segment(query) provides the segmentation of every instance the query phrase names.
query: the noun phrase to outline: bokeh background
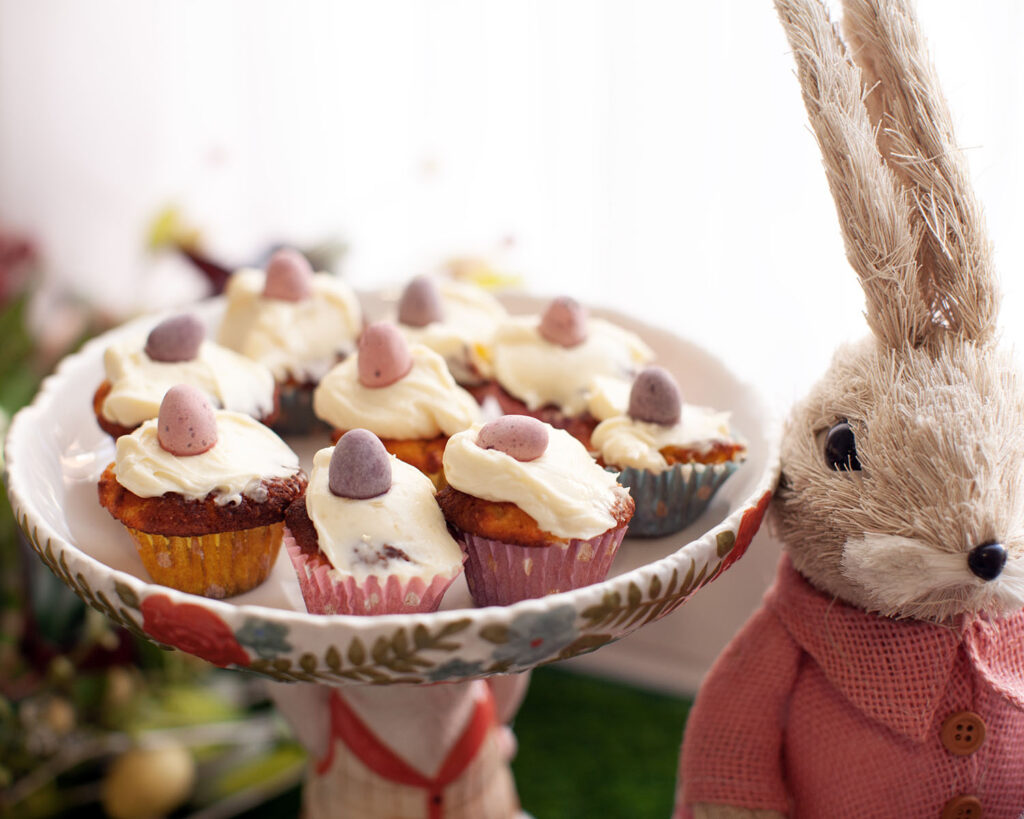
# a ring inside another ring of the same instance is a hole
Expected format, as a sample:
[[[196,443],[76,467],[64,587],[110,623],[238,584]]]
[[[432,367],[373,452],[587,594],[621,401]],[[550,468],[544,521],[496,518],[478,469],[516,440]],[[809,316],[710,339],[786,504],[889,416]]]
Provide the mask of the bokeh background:
[[[708,348],[780,413],[822,373],[836,344],[863,334],[862,295],[845,261],[835,215],[782,33],[769,0],[696,3],[664,0],[386,0],[379,2],[196,0],[0,0],[0,375],[0,407],[14,411],[55,358],[86,335],[131,316],[204,297],[209,283],[179,249],[184,245],[230,267],[254,261],[280,241],[328,251],[341,273],[362,290],[392,285],[458,257],[479,257],[535,293],[566,293],[663,325]],[[665,816],[686,699],[718,645],[745,616],[770,578],[774,543],[762,534],[734,578],[740,592],[680,610],[678,623],[635,645],[650,663],[613,658],[586,670],[628,680],[629,686],[549,670],[538,674],[518,726],[524,748],[517,771],[526,807],[538,816]],[[1024,341],[1024,175],[1020,147],[1024,142],[1024,7],[1013,0],[927,0],[918,11],[989,221],[1004,288],[1003,333],[1010,344]],[[229,675],[213,675],[102,637],[129,660],[99,664],[92,699],[78,695],[101,626],[71,614],[47,625],[26,672],[23,605],[26,582],[7,542],[2,720],[24,734],[22,703],[33,695],[61,728],[60,701],[71,703],[74,731],[112,719],[104,704],[121,683],[109,668],[131,668],[132,697],[149,696],[164,709],[167,679],[201,696],[226,691],[213,715],[194,705],[179,710],[212,720],[262,715],[260,699]],[[24,815],[70,814],[94,803],[102,766],[80,780],[45,786]],[[301,757],[270,721],[264,747],[286,773]],[[24,771],[0,742],[0,789]],[[713,633],[707,644],[660,652],[657,646],[690,639],[688,629]],[[177,811],[187,816],[223,802],[221,793]],[[572,706],[553,733],[545,698],[557,712],[568,699]],[[567,760],[586,757],[586,769],[563,768]],[[693,629],[695,617],[716,627]]]

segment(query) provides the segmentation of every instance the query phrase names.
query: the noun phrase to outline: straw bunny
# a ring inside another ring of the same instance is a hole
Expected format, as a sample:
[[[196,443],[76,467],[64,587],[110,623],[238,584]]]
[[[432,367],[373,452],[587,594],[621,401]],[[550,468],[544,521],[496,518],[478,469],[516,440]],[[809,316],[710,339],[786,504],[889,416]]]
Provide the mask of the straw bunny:
[[[1024,806],[1024,380],[995,342],[998,296],[985,229],[913,11],[906,0],[844,0],[844,41],[818,0],[775,0],[796,60],[803,95],[837,209],[848,258],[865,292],[870,338],[838,350],[828,372],[789,417],[782,441],[782,477],[771,509],[772,525],[785,547],[775,584],[759,610],[718,659],[698,695],[684,738],[676,816],[706,819],[953,817],[1018,818]]]

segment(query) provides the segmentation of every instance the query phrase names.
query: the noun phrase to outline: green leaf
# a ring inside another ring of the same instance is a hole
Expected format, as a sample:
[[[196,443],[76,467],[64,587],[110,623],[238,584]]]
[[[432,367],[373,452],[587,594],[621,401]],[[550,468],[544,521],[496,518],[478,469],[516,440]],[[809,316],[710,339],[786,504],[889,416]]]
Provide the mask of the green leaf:
[[[325,664],[331,669],[337,671],[342,667],[341,655],[336,647],[332,645],[330,646],[325,654]]]
[[[371,652],[372,657],[375,663],[379,665],[385,664],[388,658],[390,646],[388,639],[382,636],[378,638],[375,642]]]
[[[655,599],[659,596],[662,588],[660,578],[656,575],[652,577],[652,579],[649,588],[649,598]]]
[[[391,643],[391,647],[395,655],[402,658],[407,657],[410,652],[407,635],[405,629],[399,629],[392,638]]]
[[[627,594],[628,604],[630,609],[634,609],[642,603],[643,594],[639,587],[634,582],[630,582]]]
[[[130,586],[120,581],[115,581],[114,587],[117,595],[126,606],[136,609],[140,609],[140,601],[136,593]]]
[[[440,629],[436,636],[439,639],[453,635],[466,629],[471,623],[471,618],[464,618],[447,624]]]
[[[311,653],[306,653],[302,654],[299,660],[299,664],[304,671],[311,674],[316,671],[318,663],[317,662],[317,658]]]
[[[419,623],[413,630],[413,643],[416,648],[421,650],[430,646],[431,640],[429,632],[426,627]]]
[[[348,653],[348,659],[351,664],[357,666],[362,666],[366,660],[366,651],[364,645],[358,638],[354,638],[349,646]]]
[[[735,535],[730,529],[719,533],[716,538],[717,557],[724,558],[731,550],[735,542]]]
[[[508,642],[509,630],[507,626],[500,624],[494,624],[484,627],[480,632],[480,637],[494,644],[504,644]]]

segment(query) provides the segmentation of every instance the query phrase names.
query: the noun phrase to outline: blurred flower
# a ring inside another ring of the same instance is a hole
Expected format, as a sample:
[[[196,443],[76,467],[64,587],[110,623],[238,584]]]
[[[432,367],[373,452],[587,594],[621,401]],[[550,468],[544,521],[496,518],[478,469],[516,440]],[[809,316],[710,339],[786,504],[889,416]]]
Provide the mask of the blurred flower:
[[[196,773],[192,754],[179,744],[168,744],[163,747],[148,749],[132,749],[119,756],[110,767],[102,787],[102,802],[107,814],[114,819],[150,819],[168,814],[187,800],[194,786]]]
[[[5,229],[0,224],[0,305],[5,304],[22,291],[26,285],[30,273],[36,265],[36,252],[31,242],[25,237]]]
[[[293,647],[285,640],[288,630],[286,626],[257,618],[247,618],[242,627],[236,632],[235,637],[241,645],[253,648],[261,658],[270,659],[280,654],[290,652]]]
[[[575,625],[576,613],[575,606],[565,605],[547,611],[537,612],[527,612],[516,617],[509,626],[507,641],[497,646],[493,655],[496,662],[511,660],[516,666],[529,667],[544,659],[553,659],[559,650],[570,644],[577,636]]]

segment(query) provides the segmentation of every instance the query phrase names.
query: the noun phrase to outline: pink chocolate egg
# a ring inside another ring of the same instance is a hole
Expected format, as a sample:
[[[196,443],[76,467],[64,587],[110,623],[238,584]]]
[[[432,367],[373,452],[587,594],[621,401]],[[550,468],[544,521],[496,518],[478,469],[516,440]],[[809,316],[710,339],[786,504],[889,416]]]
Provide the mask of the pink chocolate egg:
[[[146,354],[151,360],[168,363],[190,361],[196,358],[200,346],[205,336],[205,328],[195,316],[190,314],[181,314],[167,319],[156,325],[148,335],[144,350]]]
[[[537,418],[521,415],[506,415],[486,424],[478,431],[477,444],[484,449],[497,449],[522,462],[531,461],[543,455],[547,448],[549,436],[547,426]]]
[[[175,456],[198,455],[211,449],[217,442],[217,429],[214,411],[206,395],[193,385],[179,384],[168,390],[161,403],[158,418],[158,440],[161,447]]]
[[[391,457],[377,436],[367,430],[357,428],[347,432],[340,438],[333,451],[329,466],[328,478],[330,491],[336,496],[353,499],[367,499],[379,496],[389,491],[392,484]]]
[[[412,357],[405,340],[395,325],[385,322],[377,322],[369,325],[364,329],[359,339],[357,355],[358,377],[361,384],[369,388],[385,387],[398,381],[408,373],[412,366]]]
[[[587,339],[587,309],[570,297],[556,297],[542,315],[539,326],[540,335],[546,340],[554,344],[568,348],[576,346]]]
[[[296,302],[310,298],[312,294],[312,283],[313,271],[306,257],[294,249],[283,248],[273,254],[267,265],[263,296],[267,298]]]
[[[660,366],[650,366],[641,371],[637,376],[631,389],[628,410],[628,415],[636,420],[668,426],[676,424],[680,420],[682,400],[679,388],[671,374]]]
[[[440,292],[436,283],[432,278],[425,276],[419,276],[412,279],[404,290],[398,305],[398,319],[400,323],[414,327],[423,327],[442,320],[443,314]]]

